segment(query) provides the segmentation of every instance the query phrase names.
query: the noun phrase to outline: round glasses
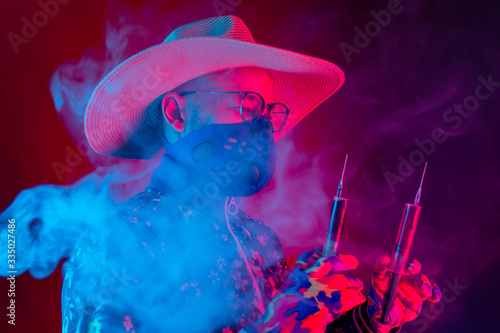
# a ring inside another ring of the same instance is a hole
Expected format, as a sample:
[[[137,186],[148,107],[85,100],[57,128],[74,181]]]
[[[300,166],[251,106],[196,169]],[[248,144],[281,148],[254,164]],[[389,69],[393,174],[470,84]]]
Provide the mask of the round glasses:
[[[271,121],[273,128],[272,132],[278,132],[283,129],[287,120],[289,113],[288,107],[281,103],[277,103],[267,104],[261,95],[255,92],[249,91],[244,91],[242,92],[183,92],[178,95],[180,96],[190,94],[240,94],[241,100],[239,111],[241,116],[244,121],[251,124],[256,122],[264,115]]]

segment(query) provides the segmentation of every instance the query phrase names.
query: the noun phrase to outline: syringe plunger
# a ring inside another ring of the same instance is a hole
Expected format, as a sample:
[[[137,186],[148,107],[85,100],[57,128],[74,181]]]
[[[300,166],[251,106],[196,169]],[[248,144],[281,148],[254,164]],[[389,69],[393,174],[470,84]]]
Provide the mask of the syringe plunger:
[[[322,256],[330,256],[338,254],[338,249],[342,235],[344,224],[348,206],[349,200],[341,197],[335,197],[333,204],[331,218],[327,235],[323,248],[323,252]]]
[[[403,274],[408,262],[409,256],[419,219],[422,207],[415,204],[406,203],[405,208],[400,225],[391,261],[390,270],[396,273]]]
[[[412,245],[419,219],[422,207],[419,206],[423,181],[427,166],[426,162],[419,187],[413,204],[406,203],[405,208],[400,225],[390,264],[388,270],[390,271],[388,284],[383,296],[382,313],[382,322],[387,324],[390,311],[397,295],[397,289],[402,275],[407,275],[406,270]]]
[[[322,256],[331,256],[337,254],[343,230],[349,200],[341,197],[343,186],[343,180],[345,172],[348,156],[346,153],[342,175],[338,186],[337,193],[334,199],[328,233],[325,239],[324,245],[323,247]]]

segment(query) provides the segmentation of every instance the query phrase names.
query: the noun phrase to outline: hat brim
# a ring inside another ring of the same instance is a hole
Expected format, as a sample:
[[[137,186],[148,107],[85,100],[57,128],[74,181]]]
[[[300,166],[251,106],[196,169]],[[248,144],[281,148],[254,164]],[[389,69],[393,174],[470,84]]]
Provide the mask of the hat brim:
[[[261,44],[217,37],[191,37],[160,44],[147,49],[127,59],[108,74],[99,84],[94,91],[87,106],[84,123],[85,131],[91,147],[99,154],[124,158],[147,159],[154,155],[161,147],[162,118],[157,105],[159,96],[194,78],[217,71],[240,67],[257,67],[268,71],[273,82],[273,98],[275,102],[282,102],[289,108],[290,112],[287,122],[282,130],[274,134],[277,141],[318,105],[338,90],[344,82],[344,75],[338,66],[325,60]]]

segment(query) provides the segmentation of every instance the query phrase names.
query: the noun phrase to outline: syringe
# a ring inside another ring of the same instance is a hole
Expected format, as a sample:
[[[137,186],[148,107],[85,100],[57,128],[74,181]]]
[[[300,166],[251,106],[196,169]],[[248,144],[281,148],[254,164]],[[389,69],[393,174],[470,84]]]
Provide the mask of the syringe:
[[[390,266],[388,270],[390,274],[387,287],[383,297],[382,312],[382,323],[388,323],[388,317],[397,295],[397,289],[402,275],[408,275],[405,271],[407,266],[410,252],[419,218],[421,211],[421,207],[418,205],[420,200],[422,185],[428,163],[426,162],[422,176],[420,185],[416,194],[414,204],[406,203],[405,208],[400,225],[397,238],[391,260]]]
[[[330,223],[327,235],[323,247],[322,256],[331,256],[337,254],[341,238],[347,210],[349,200],[341,197],[341,193],[343,188],[343,181],[348,155],[347,153],[346,155],[342,175],[339,184],[336,195],[333,202],[331,217]]]

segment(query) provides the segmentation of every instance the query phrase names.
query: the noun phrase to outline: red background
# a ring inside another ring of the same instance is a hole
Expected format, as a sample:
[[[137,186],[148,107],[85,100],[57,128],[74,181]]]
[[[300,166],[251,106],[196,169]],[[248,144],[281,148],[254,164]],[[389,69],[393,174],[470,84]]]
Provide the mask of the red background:
[[[229,6],[224,14],[238,15],[243,19],[258,42],[324,58],[337,64],[346,72],[346,83],[342,89],[287,134],[288,140],[277,145],[283,150],[293,143],[293,152],[277,158],[281,166],[270,189],[248,204],[250,211],[273,227],[281,237],[290,265],[302,251],[317,245],[316,233],[327,224],[330,198],[335,190],[345,153],[350,152],[350,162],[344,192],[352,201],[344,235],[346,252],[355,254],[361,261],[360,273],[367,282],[369,268],[376,255],[391,250],[404,203],[413,199],[419,176],[417,171],[391,192],[383,176],[386,171],[397,173],[398,156],[408,156],[415,148],[414,140],[428,138],[435,127],[445,127],[442,118],[444,111],[474,92],[478,76],[491,74],[499,82],[498,4],[490,0],[476,4],[454,1],[402,2],[403,10],[348,63],[339,46],[342,41],[353,45],[354,27],[362,27],[373,19],[369,11],[387,9],[387,2],[337,1],[221,1]],[[21,190],[41,184],[61,184],[51,165],[53,161],[65,161],[66,146],[77,147],[55,109],[49,89],[50,76],[64,61],[78,59],[91,48],[97,58],[105,58],[106,21],[118,22],[120,17],[132,13],[131,20],[147,27],[148,35],[135,36],[121,56],[127,57],[163,40],[174,27],[219,14],[213,1],[166,1],[161,3],[122,0],[115,2],[71,0],[32,38],[15,52],[7,37],[8,32],[21,33],[22,17],[30,17],[41,9],[36,1],[3,1],[1,27],[3,33],[1,74],[1,183],[0,208],[6,208]],[[498,174],[500,167],[498,140],[500,92],[494,92],[464,124],[458,131],[448,131],[450,136],[429,159],[429,168],[421,204],[424,208],[413,253],[437,282],[457,280],[468,288],[426,321],[426,326],[404,326],[407,332],[441,332],[494,331],[494,305],[498,300],[499,254],[497,242],[500,200]],[[25,273],[16,279],[16,328],[7,325],[5,315],[0,316],[0,332],[61,332],[60,292],[62,283],[60,268],[48,278],[38,281]],[[300,214],[296,214],[296,225],[313,224],[300,235],[289,233],[289,225],[273,222],[278,209],[265,210],[262,203],[273,197],[280,208],[293,212],[294,207],[300,207]],[[92,164],[85,160],[65,176],[64,183],[70,184],[93,170]],[[8,283],[2,278],[0,313],[6,312]],[[320,201],[305,199],[312,195],[320,196]]]

